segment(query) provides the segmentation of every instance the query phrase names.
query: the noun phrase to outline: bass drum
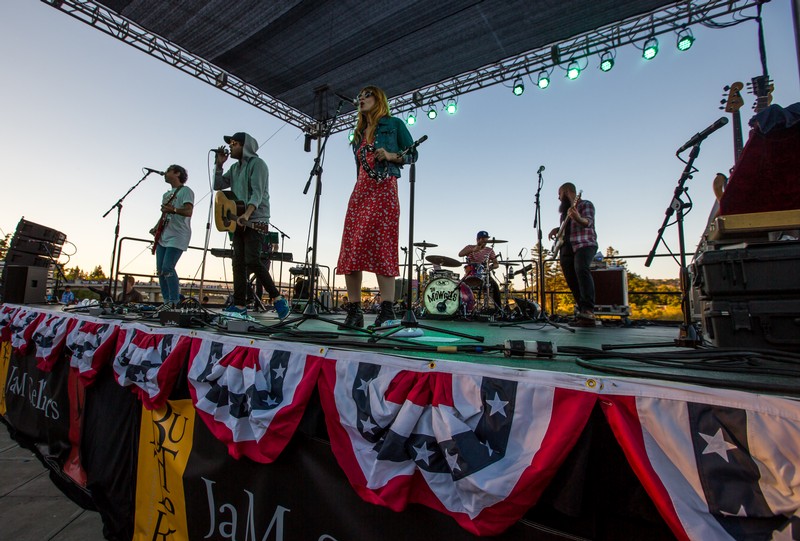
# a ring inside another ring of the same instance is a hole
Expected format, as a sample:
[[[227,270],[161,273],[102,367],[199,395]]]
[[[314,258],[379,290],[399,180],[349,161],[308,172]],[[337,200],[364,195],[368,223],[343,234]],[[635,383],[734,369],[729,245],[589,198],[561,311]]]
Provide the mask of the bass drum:
[[[423,294],[423,304],[428,316],[434,318],[440,318],[445,319],[455,317],[462,305],[468,314],[475,308],[474,296],[470,288],[464,284],[447,278],[438,278],[430,282],[426,287]]]

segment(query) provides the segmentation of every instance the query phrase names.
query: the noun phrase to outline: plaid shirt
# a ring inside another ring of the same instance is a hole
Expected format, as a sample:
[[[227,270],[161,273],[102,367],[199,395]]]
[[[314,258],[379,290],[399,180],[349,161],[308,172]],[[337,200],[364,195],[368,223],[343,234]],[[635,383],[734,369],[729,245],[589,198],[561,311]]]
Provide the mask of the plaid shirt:
[[[572,221],[569,225],[569,243],[574,251],[587,246],[597,246],[597,237],[595,229],[595,209],[593,205],[590,201],[581,199],[578,203],[576,207],[582,218],[589,220],[587,227]]]

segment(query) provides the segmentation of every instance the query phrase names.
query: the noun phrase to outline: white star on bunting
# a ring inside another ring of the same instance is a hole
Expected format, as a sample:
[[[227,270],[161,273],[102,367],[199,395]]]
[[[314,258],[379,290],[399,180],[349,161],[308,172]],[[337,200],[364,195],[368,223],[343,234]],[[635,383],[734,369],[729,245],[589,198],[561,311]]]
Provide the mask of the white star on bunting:
[[[712,436],[700,433],[700,436],[708,443],[707,447],[703,450],[702,454],[707,454],[716,453],[727,462],[729,462],[728,451],[737,449],[736,445],[726,441],[722,432],[721,428],[719,428],[716,433]]]
[[[486,403],[491,407],[490,416],[494,415],[494,414],[500,412],[504,417],[508,417],[507,416],[504,410],[506,405],[508,404],[508,401],[504,401],[499,399],[498,393],[496,391],[494,398],[491,400],[487,400]]]
[[[421,447],[412,447],[416,453],[416,461],[423,461],[426,465],[430,465],[429,460],[430,456],[431,456],[435,453],[427,448],[427,443],[423,442]]]

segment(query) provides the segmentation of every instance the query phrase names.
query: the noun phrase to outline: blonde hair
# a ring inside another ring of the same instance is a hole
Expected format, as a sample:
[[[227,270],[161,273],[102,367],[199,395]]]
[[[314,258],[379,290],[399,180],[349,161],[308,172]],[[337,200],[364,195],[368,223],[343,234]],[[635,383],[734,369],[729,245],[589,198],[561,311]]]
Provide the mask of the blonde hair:
[[[389,110],[388,98],[383,90],[375,86],[370,85],[363,88],[359,93],[359,96],[365,92],[371,92],[375,100],[375,106],[365,113],[359,111],[354,132],[353,146],[357,147],[361,144],[362,132],[367,142],[373,142],[375,132],[379,119],[385,116],[391,116]]]

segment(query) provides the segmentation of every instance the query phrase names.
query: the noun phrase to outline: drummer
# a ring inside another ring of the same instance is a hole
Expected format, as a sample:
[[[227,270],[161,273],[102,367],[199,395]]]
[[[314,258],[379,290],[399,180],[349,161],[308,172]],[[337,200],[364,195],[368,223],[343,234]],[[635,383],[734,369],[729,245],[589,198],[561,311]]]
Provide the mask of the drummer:
[[[491,277],[490,271],[499,267],[496,255],[492,246],[488,246],[490,237],[487,231],[481,229],[476,236],[476,244],[471,244],[464,247],[459,253],[459,257],[465,257],[467,264],[465,267],[466,276],[465,281],[471,284],[475,278],[482,280],[484,279],[484,274],[488,274],[492,298],[497,309],[501,308],[501,303],[499,286],[495,280]],[[480,289],[485,289],[485,284]]]

